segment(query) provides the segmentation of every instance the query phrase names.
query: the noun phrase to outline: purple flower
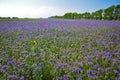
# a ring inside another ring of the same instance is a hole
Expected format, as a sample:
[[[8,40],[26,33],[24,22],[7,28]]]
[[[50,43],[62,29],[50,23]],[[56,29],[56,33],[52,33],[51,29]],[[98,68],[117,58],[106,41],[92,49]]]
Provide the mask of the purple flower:
[[[76,73],[78,73],[78,74],[82,72],[83,71],[79,68],[76,68]]]
[[[82,80],[82,79],[78,77],[77,80]]]
[[[57,61],[56,67],[59,67],[57,68],[62,67],[62,63],[58,63]]]
[[[39,65],[38,68],[39,71],[43,68]]]
[[[95,64],[94,67],[97,68],[99,67],[99,64]]]
[[[25,67],[27,65],[24,63],[19,64],[23,67]]]
[[[99,67],[98,70],[97,74],[98,73],[99,74],[104,72],[104,69]]]
[[[23,51],[19,54],[22,54],[23,55],[28,53],[28,51],[26,50]]]
[[[97,79],[97,76],[93,76],[89,75],[87,76],[92,79]]]
[[[86,60],[90,60],[91,58],[92,57],[88,56],[87,55]]]
[[[114,45],[118,44],[114,41],[109,42],[110,44]]]
[[[108,71],[114,68],[112,67],[108,67],[104,70],[107,71]]]
[[[63,77],[63,80],[69,80],[69,76],[65,74]]]
[[[14,67],[14,70],[18,71],[18,67]]]
[[[77,64],[81,67],[83,67],[83,63],[81,62],[82,63],[76,62],[74,63]]]
[[[34,67],[35,67],[38,65],[36,64],[31,65]]]
[[[116,73],[120,73],[120,68],[117,69],[113,71]]]
[[[87,69],[87,73],[90,75],[92,75],[96,72],[95,71],[90,69],[88,71]]]
[[[11,79],[17,79],[17,75],[8,75],[8,77],[6,78]]]
[[[8,61],[8,63],[11,67],[13,65],[12,61]]]
[[[88,75],[86,74],[82,74],[82,77],[86,77]]]
[[[7,69],[7,65],[4,65],[0,67],[0,71],[3,72],[4,72],[5,69]]]
[[[117,75],[119,72],[118,70],[114,70],[114,71]]]
[[[107,60],[110,60],[111,58],[111,56],[109,55],[104,55],[103,58]]]
[[[93,70],[88,70],[88,74],[93,74]]]
[[[99,39],[97,39],[96,42],[99,43],[102,41]]]
[[[83,71],[79,68],[74,67],[73,70],[78,74],[82,72]]]
[[[117,65],[117,63],[120,63],[120,60],[116,59],[113,60],[113,65]]]
[[[69,64],[65,63],[64,66],[70,69],[71,67]]]
[[[0,68],[2,69],[6,69],[7,67],[7,65],[4,65]]]
[[[93,65],[93,63],[92,62],[88,62],[89,65]]]
[[[120,80],[120,77],[117,77],[116,80]]]
[[[15,57],[12,61],[14,64],[17,64],[17,61]]]
[[[23,76],[19,78],[21,79],[19,80],[24,80],[24,76]]]

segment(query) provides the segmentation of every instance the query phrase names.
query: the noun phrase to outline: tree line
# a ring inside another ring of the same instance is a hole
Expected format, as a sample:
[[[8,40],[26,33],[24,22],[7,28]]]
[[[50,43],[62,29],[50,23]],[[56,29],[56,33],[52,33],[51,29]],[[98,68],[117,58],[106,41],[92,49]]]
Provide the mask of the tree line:
[[[66,13],[62,16],[52,16],[49,18],[53,18],[66,19],[87,19],[100,20],[120,20],[120,3],[119,5],[115,5],[117,6],[113,5],[105,9],[100,9],[96,11],[91,13],[89,12],[80,13],[72,12]]]
[[[0,19],[18,19],[18,17],[0,17]]]

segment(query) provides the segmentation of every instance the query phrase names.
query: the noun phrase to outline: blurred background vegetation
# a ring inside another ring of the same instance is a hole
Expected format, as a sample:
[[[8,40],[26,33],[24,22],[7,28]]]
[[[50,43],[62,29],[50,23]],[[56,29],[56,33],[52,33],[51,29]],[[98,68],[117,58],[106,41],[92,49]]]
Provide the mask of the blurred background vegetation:
[[[89,12],[81,13],[71,12],[67,13],[62,16],[58,16],[56,15],[57,16],[52,16],[49,18],[58,18],[62,19],[60,18],[65,19],[87,19],[100,20],[120,20],[120,4],[118,5],[113,5],[105,9],[101,9],[91,13]]]

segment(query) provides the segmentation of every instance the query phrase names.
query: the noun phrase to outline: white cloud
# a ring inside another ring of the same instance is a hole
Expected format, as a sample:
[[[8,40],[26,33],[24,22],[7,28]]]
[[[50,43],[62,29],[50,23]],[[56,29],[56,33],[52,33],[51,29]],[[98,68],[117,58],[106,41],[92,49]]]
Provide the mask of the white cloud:
[[[51,16],[58,15],[62,15],[67,12],[67,10],[54,7],[48,6],[33,7],[23,6],[15,6],[9,5],[11,6],[8,5],[6,6],[0,6],[0,16],[4,16],[8,17],[6,16],[14,17],[12,16],[21,17],[33,17],[31,18],[35,17],[33,18],[37,17],[41,17],[45,18]]]

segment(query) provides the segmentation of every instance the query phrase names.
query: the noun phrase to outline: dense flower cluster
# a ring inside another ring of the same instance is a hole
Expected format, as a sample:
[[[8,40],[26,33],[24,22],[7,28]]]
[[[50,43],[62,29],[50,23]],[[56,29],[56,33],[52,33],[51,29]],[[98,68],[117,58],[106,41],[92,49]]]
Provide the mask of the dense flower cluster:
[[[88,20],[75,20],[53,19],[42,19],[40,20],[24,20],[18,21],[0,22],[0,77],[1,75],[0,80],[120,80],[120,22],[118,21],[110,21]],[[32,50],[31,49],[34,45],[34,53],[30,51]]]

